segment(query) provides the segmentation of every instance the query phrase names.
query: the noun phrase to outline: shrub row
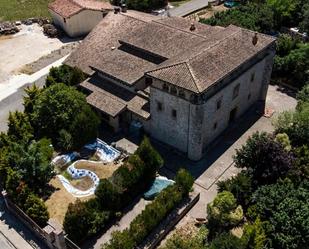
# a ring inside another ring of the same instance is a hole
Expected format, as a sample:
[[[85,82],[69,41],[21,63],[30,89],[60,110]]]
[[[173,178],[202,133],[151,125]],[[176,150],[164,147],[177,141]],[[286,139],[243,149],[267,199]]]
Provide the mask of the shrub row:
[[[188,195],[189,191],[192,187],[194,181],[192,177],[188,172],[182,169],[177,173],[176,182],[173,186],[169,186],[160,193],[157,196],[152,203],[148,204],[144,210],[132,221],[129,228],[121,232],[117,232],[113,233],[111,241],[107,244],[106,244],[101,248],[106,249],[132,249],[139,245],[164,218],[181,202],[184,197]]]
[[[135,198],[149,188],[155,178],[156,172],[163,164],[163,160],[159,154],[151,145],[148,139],[146,137],[142,142],[138,150],[132,155],[128,159],[122,166],[117,169],[109,179],[101,179],[95,194],[96,198],[86,202],[78,202],[69,205],[64,221],[64,228],[66,232],[72,240],[78,243],[90,236],[96,234],[99,230],[103,229],[112,218]]]

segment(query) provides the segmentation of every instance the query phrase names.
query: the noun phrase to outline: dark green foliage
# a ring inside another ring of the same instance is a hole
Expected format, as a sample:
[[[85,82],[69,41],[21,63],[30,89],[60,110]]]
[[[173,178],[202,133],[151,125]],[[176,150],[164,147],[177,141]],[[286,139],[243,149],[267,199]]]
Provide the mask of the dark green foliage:
[[[210,234],[210,238],[213,238],[215,235],[228,230],[238,225],[242,222],[243,218],[243,211],[241,206],[237,204],[236,200],[232,193],[227,191],[223,191],[217,195],[213,202],[209,203],[207,206],[208,224],[207,224]]]
[[[122,195],[121,191],[118,186],[112,183],[107,179],[101,179],[98,187],[97,188],[95,193],[98,200],[99,201],[102,208],[112,210],[119,210],[119,209],[121,205],[121,199]]]
[[[47,209],[44,202],[38,197],[33,194],[30,194],[26,200],[25,204],[24,205],[24,209],[27,215],[35,221],[39,226],[44,227],[46,226],[47,222],[49,219],[49,215]]]
[[[118,249],[122,248],[131,249],[136,248],[157,225],[182,201],[184,195],[184,191],[188,190],[189,185],[187,181],[180,180],[176,185],[169,186],[162,191],[158,194],[154,201],[147,205],[145,209],[132,221],[128,230],[124,230],[123,232],[114,234],[110,242],[102,247],[105,249]],[[178,176],[179,180],[185,173],[183,170]]]
[[[309,144],[309,104],[306,102],[298,106],[297,110],[294,112],[285,112],[281,114],[280,114],[275,123],[276,133],[286,133],[289,137],[292,145],[295,146],[301,146],[304,144]]]
[[[246,248],[243,246],[242,240],[236,237],[230,233],[222,233],[212,241],[209,247],[209,249],[242,249]]]
[[[295,39],[293,39],[290,35],[286,34],[281,34],[278,38],[276,42],[276,55],[282,57],[287,55],[293,50],[297,48],[297,44],[300,42]]]
[[[54,145],[57,145],[61,150],[76,149],[86,142],[96,137],[97,132],[97,128],[99,124],[99,119],[87,103],[84,95],[76,90],[75,88],[67,86],[63,84],[56,84],[44,90],[38,97],[35,104],[32,116],[32,122],[39,137],[43,137],[45,136],[52,139]]]
[[[167,1],[165,0],[127,0],[126,2],[128,6],[130,9],[141,10],[153,10],[165,7],[167,5]]]
[[[234,158],[237,167],[246,169],[248,173],[252,177],[254,185],[261,184],[267,184],[275,182],[278,178],[283,178],[287,175],[288,171],[292,169],[294,162],[294,158],[291,152],[285,150],[283,146],[279,143],[275,141],[271,135],[264,133],[259,133],[257,132],[250,137],[247,141],[245,145],[243,145],[241,149],[236,150],[236,154]]]
[[[226,27],[231,24],[252,30],[266,33],[271,31],[273,27],[274,20],[273,19],[273,12],[268,6],[264,4],[259,4],[251,3],[246,5],[231,9],[227,11],[215,13],[214,17],[207,19],[201,19],[201,22],[206,24],[222,26]]]
[[[50,145],[50,140],[44,139],[37,142],[33,141],[29,146],[25,146],[21,144],[13,143],[10,147],[10,149],[7,156],[10,167],[16,171],[18,171],[20,176],[23,181],[27,183],[30,188],[36,192],[41,193],[44,189],[46,185],[53,176],[53,169],[50,163],[51,157],[52,157],[53,149]]]
[[[145,137],[137,150],[135,154],[139,156],[141,159],[141,160],[145,162],[145,167],[146,167],[149,174],[149,177],[154,177],[155,172],[161,167],[163,166],[164,162],[162,158],[158,152],[153,148],[148,138],[146,137]]]
[[[33,134],[34,132],[29,120],[28,116],[24,113],[22,112],[16,111],[14,112],[10,112],[8,120],[8,129],[7,134],[10,138],[11,143],[12,142],[18,142],[27,143],[32,139],[34,138]]]
[[[307,32],[305,33],[309,34],[309,3],[308,3],[304,5],[302,9],[303,10],[302,13],[302,20],[300,24],[300,31],[303,32]]]
[[[78,199],[74,204],[70,204],[66,213],[64,220],[63,226],[67,234],[71,237],[69,238],[78,243],[85,239],[87,237],[95,234],[101,229],[105,226],[106,222],[110,219],[110,212],[106,211],[99,211],[96,205],[95,200],[91,200],[87,202],[82,202]]]
[[[51,68],[48,76],[46,80],[46,87],[48,87],[54,84],[59,83],[63,83],[69,86],[73,86],[78,84],[87,78],[86,77],[85,75],[81,70],[77,68],[73,68],[66,65],[62,65],[60,66]]]
[[[256,214],[263,220],[269,221],[270,227],[271,230],[266,234],[270,239],[273,248],[290,249],[296,249],[307,248],[309,237],[309,208],[308,204],[309,192],[309,183],[306,179],[299,186],[293,184],[291,180],[287,179],[284,181],[280,181],[275,184],[261,187],[253,194],[252,199],[255,206],[254,207]]]
[[[42,91],[43,90],[39,88],[34,84],[31,86],[29,86],[24,89],[26,95],[23,98],[24,112],[29,115],[30,114],[33,112],[33,108],[35,104],[35,102],[37,98]]]
[[[224,191],[228,191],[232,193],[240,205],[245,208],[248,207],[250,201],[250,197],[253,191],[252,186],[251,179],[249,175],[244,171],[231,178],[224,181],[220,181],[217,183],[219,191],[220,192]]]
[[[307,102],[309,102],[309,81],[308,84],[305,85],[297,94],[297,98],[298,102],[297,105],[297,109],[301,109],[301,106]]]
[[[194,182],[194,178],[192,176],[188,171],[184,169],[180,169],[177,173],[175,180],[177,185],[181,187],[183,192],[185,196],[186,195],[188,194],[192,187]]]
[[[254,221],[255,222],[250,224],[246,224],[244,227],[244,231],[242,236],[241,239],[242,240],[244,245],[246,245],[245,249],[264,249],[267,243],[267,238],[263,227],[263,223],[261,222],[259,218]]]
[[[283,57],[277,56],[275,58],[273,73],[275,77],[284,78],[292,85],[300,88],[304,86],[309,80],[309,44],[305,44],[299,43],[296,49],[293,49],[290,53]]]
[[[296,160],[295,167],[291,171],[289,174],[289,178],[293,180],[295,182],[302,182],[304,179],[309,180],[309,149],[308,145],[303,145],[303,146],[295,148],[294,151],[293,151],[296,156]]]

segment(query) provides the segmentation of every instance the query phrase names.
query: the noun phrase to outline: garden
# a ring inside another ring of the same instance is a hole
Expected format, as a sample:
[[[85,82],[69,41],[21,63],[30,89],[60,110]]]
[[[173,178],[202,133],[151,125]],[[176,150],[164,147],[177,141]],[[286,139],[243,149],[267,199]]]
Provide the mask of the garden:
[[[308,204],[309,190],[309,85],[306,85],[297,95],[298,102],[296,110],[282,113],[274,122],[275,130],[272,134],[261,132],[254,133],[241,148],[237,150],[234,158],[235,166],[241,170],[237,175],[229,179],[217,183],[218,195],[204,208],[207,213],[207,223],[196,229],[193,233],[185,235],[179,232],[174,234],[161,249],[218,249],[262,249],[266,248],[281,249],[295,249],[308,248],[309,238],[309,208]]]
[[[98,138],[100,119],[87,103],[84,94],[78,91],[74,85],[82,81],[85,76],[77,69],[71,69],[65,65],[58,68],[52,68],[47,78],[45,87],[41,89],[34,85],[25,89],[24,103],[24,112],[11,112],[8,121],[8,132],[0,134],[0,183],[2,188],[6,189],[9,198],[40,226],[44,228],[49,218],[53,218],[63,225],[64,230],[71,240],[79,244],[107,228],[123,215],[123,210],[137,198],[145,197],[151,201],[144,211],[135,218],[131,226],[142,226],[146,228],[142,233],[132,228],[132,242],[135,246],[178,205],[188,194],[192,187],[193,179],[191,175],[184,170],[179,171],[174,181],[157,175],[158,169],[163,166],[163,160],[158,152],[152,146],[149,139],[145,137],[134,154],[129,155],[121,153]],[[108,247],[112,248],[114,241]]]

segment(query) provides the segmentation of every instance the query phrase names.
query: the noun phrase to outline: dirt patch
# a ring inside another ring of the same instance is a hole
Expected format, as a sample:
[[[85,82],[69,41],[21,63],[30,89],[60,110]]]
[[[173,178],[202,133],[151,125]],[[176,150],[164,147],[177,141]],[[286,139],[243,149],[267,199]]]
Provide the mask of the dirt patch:
[[[59,59],[60,59],[72,52],[78,46],[79,42],[77,41],[69,44],[65,45],[59,49],[52,51],[50,54],[43,56],[37,60],[31,63],[25,65],[19,69],[17,73],[22,73],[27,74],[29,75],[34,73],[51,64]]]
[[[84,161],[80,161],[76,163],[75,164],[75,168],[80,169],[85,169],[93,172],[101,179],[110,177],[117,168],[119,168],[120,165],[116,165],[113,163],[106,163],[108,164],[95,162]]]
[[[204,9],[198,11],[186,17],[187,18],[192,20],[199,21],[201,19],[207,19],[213,17],[215,13],[225,11],[229,9],[222,4],[220,5],[208,7]]]
[[[88,176],[86,176],[80,179],[75,179],[70,181],[71,185],[80,190],[85,191],[92,187],[93,186],[93,182],[91,178]]]
[[[64,217],[70,203],[74,203],[77,198],[73,196],[64,188],[58,177],[54,177],[49,183],[51,185],[56,189],[54,193],[45,201],[50,217],[55,219],[61,224],[63,224]],[[93,198],[93,196],[89,196],[91,197],[79,198],[79,199],[83,201]]]

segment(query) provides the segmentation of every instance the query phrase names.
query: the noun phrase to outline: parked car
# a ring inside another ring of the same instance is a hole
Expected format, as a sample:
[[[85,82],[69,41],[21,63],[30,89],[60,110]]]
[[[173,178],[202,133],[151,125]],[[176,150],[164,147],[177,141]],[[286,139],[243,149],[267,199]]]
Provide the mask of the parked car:
[[[226,1],[224,4],[224,6],[228,8],[232,8],[240,5],[240,3],[239,2],[231,1]]]

